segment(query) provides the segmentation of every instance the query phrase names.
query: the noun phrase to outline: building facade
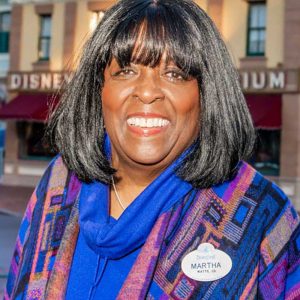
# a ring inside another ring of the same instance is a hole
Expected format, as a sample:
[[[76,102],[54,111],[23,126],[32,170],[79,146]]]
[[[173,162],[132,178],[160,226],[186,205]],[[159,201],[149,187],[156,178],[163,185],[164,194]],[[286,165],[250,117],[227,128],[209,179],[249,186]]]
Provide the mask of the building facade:
[[[11,13],[11,3],[7,0],[1,0],[0,3],[0,109],[7,99],[7,91],[6,86],[7,78],[7,74],[9,66],[9,45]],[[4,170],[4,153],[5,145],[6,127],[6,123],[0,120],[0,178],[3,174]]]
[[[277,182],[300,209],[300,92],[299,88],[300,52],[300,0],[195,0],[214,20],[226,43],[240,75],[241,82],[259,137],[256,150],[251,162],[257,169]],[[48,103],[50,99],[58,99],[57,94],[63,82],[68,81],[76,65],[84,42],[91,33],[105,12],[115,1],[97,1],[79,0],[75,1],[13,0],[11,14],[10,47],[10,63],[7,84],[9,103],[0,110],[0,118],[6,121],[7,130],[5,152],[5,174],[2,181],[9,183],[16,181],[22,184],[35,184],[47,165],[53,154],[41,140],[45,126]]]

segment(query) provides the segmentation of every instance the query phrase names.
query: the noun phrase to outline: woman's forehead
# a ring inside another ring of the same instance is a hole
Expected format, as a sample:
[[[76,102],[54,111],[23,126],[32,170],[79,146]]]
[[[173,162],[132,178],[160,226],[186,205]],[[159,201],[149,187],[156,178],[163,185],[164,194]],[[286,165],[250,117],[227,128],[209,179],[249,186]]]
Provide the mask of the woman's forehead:
[[[113,43],[111,50],[112,57],[116,58],[116,60],[120,63],[118,64],[127,65],[132,62],[140,64],[154,66],[158,64],[162,60],[168,60],[170,55],[170,47],[166,40],[163,32],[158,32],[154,36],[153,31],[149,29],[144,21],[140,26],[136,28],[128,34],[122,32]]]
[[[189,25],[184,20],[178,21],[181,25],[177,24],[171,24],[166,15],[160,19],[152,10],[153,14],[144,14],[136,19],[132,17],[122,21],[116,28],[116,34],[111,41],[108,57],[107,66],[111,63],[112,58],[115,58],[120,66],[127,66],[132,63],[155,67],[163,62],[167,64],[172,63],[180,68],[189,74],[194,67],[194,63],[192,59],[191,51],[195,48],[189,32]]]
[[[132,59],[129,61],[124,61],[120,60],[120,58],[113,56],[112,57],[110,61],[107,65],[107,67],[114,66],[118,66],[120,67],[132,65],[141,65],[153,67],[160,66],[175,66],[179,67],[170,55],[165,51],[162,55],[161,57],[154,66],[152,65],[141,62],[139,60],[136,56],[132,56]]]

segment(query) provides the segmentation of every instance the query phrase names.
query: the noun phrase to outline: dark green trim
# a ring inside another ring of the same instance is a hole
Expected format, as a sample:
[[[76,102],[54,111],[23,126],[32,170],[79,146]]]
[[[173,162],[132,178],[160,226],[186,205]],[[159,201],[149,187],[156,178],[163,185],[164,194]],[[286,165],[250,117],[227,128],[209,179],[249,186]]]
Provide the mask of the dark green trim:
[[[9,53],[9,32],[0,31],[0,51],[1,55],[3,53]]]
[[[1,54],[5,53],[9,53],[9,41],[10,31],[9,33],[10,27],[10,17],[11,13],[8,11],[2,11],[4,12],[0,12],[0,52]],[[4,22],[4,17],[8,17],[9,24]]]

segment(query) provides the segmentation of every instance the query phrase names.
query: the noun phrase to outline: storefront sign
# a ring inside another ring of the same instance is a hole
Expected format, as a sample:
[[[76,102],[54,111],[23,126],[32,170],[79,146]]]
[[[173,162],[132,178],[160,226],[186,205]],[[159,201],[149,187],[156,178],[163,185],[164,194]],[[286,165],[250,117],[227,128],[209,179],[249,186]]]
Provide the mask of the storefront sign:
[[[249,93],[290,93],[299,91],[299,70],[268,69],[264,69],[262,70],[239,70],[241,84],[244,92]],[[59,90],[61,86],[64,82],[69,82],[72,76],[72,73],[57,72],[19,72],[17,73],[10,73],[8,76],[8,90],[13,91],[52,91]]]
[[[244,92],[274,93],[284,93],[299,92],[299,70],[267,69],[261,70],[239,70],[241,84]]]
[[[35,73],[31,72],[20,72],[18,73],[10,73],[8,76],[8,89],[11,91],[48,91],[59,90],[64,82],[69,82],[72,76],[72,73],[54,72],[39,72]]]

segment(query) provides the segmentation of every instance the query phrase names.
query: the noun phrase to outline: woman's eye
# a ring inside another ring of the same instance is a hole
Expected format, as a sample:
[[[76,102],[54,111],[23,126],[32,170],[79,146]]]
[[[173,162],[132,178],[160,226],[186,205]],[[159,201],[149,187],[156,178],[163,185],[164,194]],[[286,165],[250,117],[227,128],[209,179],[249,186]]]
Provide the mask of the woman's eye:
[[[112,74],[115,77],[124,77],[128,76],[135,75],[135,71],[132,69],[128,68],[124,68],[122,69],[121,69],[117,71]]]
[[[173,70],[171,71],[167,71],[165,74],[165,75],[169,80],[174,81],[183,81],[187,80],[188,77],[182,72],[177,70]]]

